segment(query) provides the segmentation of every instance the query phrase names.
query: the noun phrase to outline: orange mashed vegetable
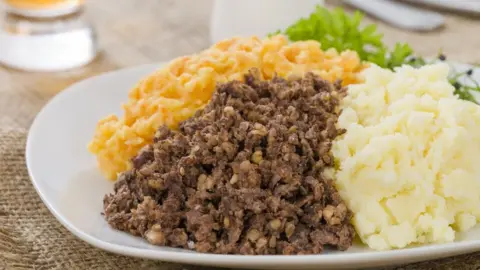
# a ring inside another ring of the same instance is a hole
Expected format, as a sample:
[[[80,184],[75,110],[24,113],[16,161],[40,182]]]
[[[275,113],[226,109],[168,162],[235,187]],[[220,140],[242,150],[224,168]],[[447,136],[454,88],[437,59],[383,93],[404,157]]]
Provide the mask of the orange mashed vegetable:
[[[115,115],[110,115],[99,121],[92,141],[88,146],[89,151],[96,155],[99,168],[107,179],[116,180],[117,174],[130,168],[132,159],[143,146],[152,142],[156,130],[163,124],[175,130],[181,121],[188,119],[198,110],[203,108],[209,101],[217,83],[232,80],[243,80],[243,76],[250,68],[257,67],[265,79],[270,79],[276,74],[283,77],[294,75],[302,75],[306,72],[311,71],[332,82],[341,79],[344,86],[362,81],[359,73],[366,67],[360,60],[356,52],[348,51],[339,53],[333,49],[322,51],[317,41],[304,41],[289,43],[286,37],[279,35],[262,40],[256,37],[237,37],[221,41],[200,53],[177,58],[141,81],[130,92],[127,102],[123,105],[124,115],[120,118]]]

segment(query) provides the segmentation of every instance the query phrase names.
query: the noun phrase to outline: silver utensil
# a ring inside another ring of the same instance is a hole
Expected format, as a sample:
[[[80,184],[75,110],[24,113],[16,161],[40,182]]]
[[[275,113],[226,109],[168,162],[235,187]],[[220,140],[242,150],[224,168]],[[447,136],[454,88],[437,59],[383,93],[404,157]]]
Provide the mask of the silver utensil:
[[[429,31],[434,30],[442,26],[445,22],[444,18],[441,14],[434,12],[414,7],[401,3],[388,0],[344,0],[344,2],[382,20],[396,27],[409,30],[420,31]]]
[[[458,0],[403,0],[413,4],[421,4],[446,10],[459,12],[480,15],[480,0],[462,0],[464,1]]]

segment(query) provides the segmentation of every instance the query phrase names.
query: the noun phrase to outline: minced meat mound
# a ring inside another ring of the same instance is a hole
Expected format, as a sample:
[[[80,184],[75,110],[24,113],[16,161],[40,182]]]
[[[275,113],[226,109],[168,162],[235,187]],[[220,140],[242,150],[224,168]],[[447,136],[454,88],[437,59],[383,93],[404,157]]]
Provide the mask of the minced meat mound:
[[[180,124],[179,131],[174,131],[162,126],[155,134],[154,143],[145,147],[133,160],[133,169],[121,174],[112,194],[104,196],[104,216],[112,227],[144,238],[154,245],[177,247],[203,252],[227,254],[314,254],[322,252],[324,246],[331,246],[343,251],[352,245],[354,230],[350,222],[351,214],[335,189],[331,180],[324,175],[324,170],[333,166],[333,158],[330,152],[332,141],[345,130],[336,130],[339,100],[345,92],[338,83],[332,84],[309,73],[302,78],[261,80],[256,69],[245,76],[245,82],[233,81],[218,85],[210,103],[190,119]]]

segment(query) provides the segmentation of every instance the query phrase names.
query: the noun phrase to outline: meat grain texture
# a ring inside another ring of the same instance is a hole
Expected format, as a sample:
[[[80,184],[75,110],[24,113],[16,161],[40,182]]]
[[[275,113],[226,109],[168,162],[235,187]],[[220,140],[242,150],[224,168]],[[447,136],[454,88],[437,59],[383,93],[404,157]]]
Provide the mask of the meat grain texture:
[[[197,112],[192,118],[182,122],[177,132],[162,126],[155,135],[154,143],[145,147],[133,161],[133,169],[121,174],[112,194],[106,195],[104,199],[105,218],[112,227],[144,238],[154,245],[178,247],[208,253],[257,255],[268,254],[314,254],[322,252],[325,246],[331,246],[343,251],[352,245],[354,230],[350,222],[352,215],[334,187],[332,180],[325,176],[324,171],[333,166],[333,158],[330,150],[333,140],[344,131],[336,128],[339,100],[344,93],[340,83],[332,84],[310,73],[302,78],[292,78],[288,80],[276,77],[269,81],[260,81],[257,70],[251,70],[245,78],[245,82],[235,81],[219,84],[210,102],[205,109]]]

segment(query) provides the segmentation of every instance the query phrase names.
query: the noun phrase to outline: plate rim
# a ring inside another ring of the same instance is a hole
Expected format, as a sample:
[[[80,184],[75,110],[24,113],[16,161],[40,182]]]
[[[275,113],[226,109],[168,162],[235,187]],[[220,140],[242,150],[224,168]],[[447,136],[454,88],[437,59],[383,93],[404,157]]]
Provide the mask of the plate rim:
[[[141,258],[179,263],[187,263],[201,265],[211,265],[233,267],[256,267],[260,266],[269,267],[280,266],[284,267],[295,266],[315,266],[319,267],[344,266],[356,266],[364,264],[373,265],[385,265],[386,260],[396,261],[401,259],[409,263],[426,260],[448,257],[472,252],[480,251],[480,240],[469,240],[440,244],[427,245],[409,248],[383,251],[370,250],[366,252],[347,253],[343,252],[323,254],[286,256],[282,255],[227,255],[191,252],[180,252],[173,250],[147,249],[116,244],[107,242],[93,236],[79,229],[65,217],[56,211],[43,191],[39,180],[35,178],[35,174],[32,170],[32,159],[30,155],[32,147],[32,139],[35,133],[46,119],[44,115],[59,102],[67,96],[82,90],[81,85],[109,76],[118,76],[123,73],[127,73],[142,69],[156,71],[167,62],[161,62],[133,66],[101,73],[72,84],[50,99],[42,108],[35,118],[28,131],[25,150],[25,160],[29,177],[39,197],[55,218],[59,222],[76,237],[95,247],[114,253]],[[471,66],[469,64],[450,62],[452,65]]]

